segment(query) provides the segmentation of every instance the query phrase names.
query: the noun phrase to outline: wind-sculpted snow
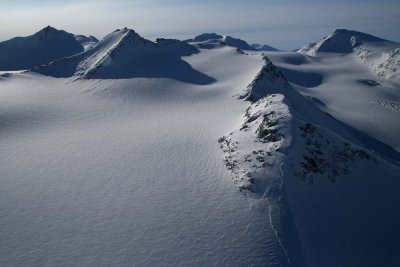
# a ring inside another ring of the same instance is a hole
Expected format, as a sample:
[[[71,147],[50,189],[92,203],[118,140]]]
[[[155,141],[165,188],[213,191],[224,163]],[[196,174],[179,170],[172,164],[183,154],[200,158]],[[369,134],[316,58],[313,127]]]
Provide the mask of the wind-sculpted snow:
[[[0,70],[8,71],[13,70],[24,70],[48,63],[57,59],[73,55],[83,51],[84,48],[80,41],[77,40],[74,35],[61,30],[57,30],[49,26],[32,35],[27,37],[17,37],[0,43]]]
[[[268,202],[245,198],[233,185],[221,159],[222,154],[216,141],[218,137],[237,122],[246,105],[231,96],[240,92],[254,77],[263,62],[260,57],[240,54],[233,49],[227,47],[217,50],[204,50],[183,59],[194,69],[215,78],[216,82],[204,85],[193,84],[170,78],[84,79],[75,80],[49,77],[30,72],[21,74],[7,75],[0,80],[0,171],[0,222],[1,228],[0,249],[0,266],[7,266],[276,266],[288,264],[270,221],[275,221]]]

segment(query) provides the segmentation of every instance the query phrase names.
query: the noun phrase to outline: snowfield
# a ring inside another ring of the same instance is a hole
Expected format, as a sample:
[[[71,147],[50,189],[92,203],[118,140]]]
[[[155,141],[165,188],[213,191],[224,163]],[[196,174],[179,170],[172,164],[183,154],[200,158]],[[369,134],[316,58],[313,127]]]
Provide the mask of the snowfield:
[[[268,222],[267,204],[246,198],[238,192],[225,168],[217,140],[228,129],[233,128],[247,106],[233,97],[249,83],[262,63],[261,58],[242,55],[229,47],[213,51],[206,51],[185,60],[197,70],[219,81],[208,85],[198,85],[165,78],[144,78],[117,80],[80,80],[73,82],[30,73],[14,75],[1,79],[1,133],[0,144],[2,155],[0,162],[1,176],[1,250],[0,265],[11,266],[133,266],[247,265],[262,266],[279,262],[284,256]]]
[[[168,39],[146,40],[131,29],[113,31],[99,42],[93,37],[75,36],[82,50],[41,66],[29,67],[30,71],[0,72],[0,266],[341,266],[396,266],[400,264],[399,226],[400,186],[400,98],[396,46],[394,42],[372,43],[377,39],[352,31],[340,30],[295,52],[259,51],[242,40],[215,34],[203,34],[186,41]]]

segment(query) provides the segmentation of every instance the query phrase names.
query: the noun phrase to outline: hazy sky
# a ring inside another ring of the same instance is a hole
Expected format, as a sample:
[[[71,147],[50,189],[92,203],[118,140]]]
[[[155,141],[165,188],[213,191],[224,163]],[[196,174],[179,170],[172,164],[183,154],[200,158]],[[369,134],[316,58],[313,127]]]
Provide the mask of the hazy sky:
[[[362,31],[384,38],[400,42],[400,0],[255,0],[119,0],[0,0],[0,41],[14,37],[30,35],[48,25],[77,34],[93,35],[100,38],[117,28],[127,27],[135,30],[143,36],[152,39],[157,37],[186,38],[205,32],[215,32],[244,39],[251,43],[265,43],[281,49],[294,49],[312,41],[317,41],[322,37],[337,28],[344,28]]]

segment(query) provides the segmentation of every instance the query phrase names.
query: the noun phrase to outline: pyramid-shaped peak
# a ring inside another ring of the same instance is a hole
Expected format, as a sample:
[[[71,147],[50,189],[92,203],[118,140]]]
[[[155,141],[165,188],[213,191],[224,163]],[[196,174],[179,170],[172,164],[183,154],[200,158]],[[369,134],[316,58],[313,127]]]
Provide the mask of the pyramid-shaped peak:
[[[49,25],[50,26],[47,26],[42,29],[38,32],[36,33],[39,34],[46,34],[53,33],[64,32],[63,30],[59,30]]]
[[[59,30],[51,26],[47,26],[36,33],[33,35],[35,36],[41,40],[45,40],[49,38],[49,37],[58,36],[60,37],[65,36],[71,37],[73,35],[63,30]]]
[[[55,30],[56,32],[57,29],[49,25],[47,27],[43,28],[43,30],[48,31]]]

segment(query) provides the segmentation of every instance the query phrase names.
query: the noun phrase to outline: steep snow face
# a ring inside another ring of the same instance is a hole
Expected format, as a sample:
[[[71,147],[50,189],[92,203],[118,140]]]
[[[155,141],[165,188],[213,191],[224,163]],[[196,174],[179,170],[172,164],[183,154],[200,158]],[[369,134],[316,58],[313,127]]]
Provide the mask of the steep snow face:
[[[279,51],[278,49],[265,44],[264,45],[258,44],[252,44],[251,46],[255,48],[256,50],[261,51]]]
[[[121,29],[109,34],[94,47],[86,52],[67,58],[59,60],[33,70],[39,73],[56,77],[67,77],[93,79],[99,78],[104,79],[115,79],[140,77],[155,78],[164,77],[201,84],[212,83],[214,80],[210,77],[199,72],[192,68],[188,63],[181,59],[182,56],[187,56],[199,51],[189,44],[178,41],[164,40],[159,40],[160,44],[155,43],[142,37],[134,31],[129,29]]]
[[[83,51],[84,49],[80,42],[76,39],[74,35],[48,26],[31,36],[25,37],[17,37],[0,43],[0,70],[6,71],[7,70],[18,70],[29,69],[36,66],[48,63],[57,59],[73,55]]]
[[[252,51],[257,50],[246,42],[246,41],[228,36],[225,36],[219,35],[215,33],[205,33],[200,35],[199,35],[192,39],[186,40],[186,41],[195,45],[201,48],[205,48],[209,49],[224,46],[228,46],[236,48],[242,50],[248,50]]]

